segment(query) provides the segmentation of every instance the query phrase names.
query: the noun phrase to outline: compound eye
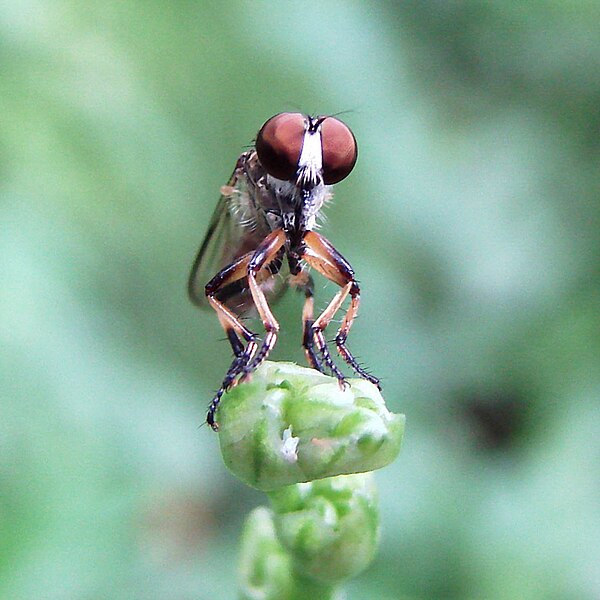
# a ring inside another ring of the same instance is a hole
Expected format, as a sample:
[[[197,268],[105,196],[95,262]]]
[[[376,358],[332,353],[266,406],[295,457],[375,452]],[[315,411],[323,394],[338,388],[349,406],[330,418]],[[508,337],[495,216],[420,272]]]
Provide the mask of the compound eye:
[[[321,128],[323,163],[323,179],[325,184],[329,185],[334,184],[342,180],[352,171],[357,159],[357,144],[353,134],[349,127],[339,120],[333,117],[328,117],[322,123]]]
[[[305,117],[299,113],[280,113],[270,118],[262,127],[257,136],[255,145],[259,160],[269,174],[278,179],[291,181],[295,179],[297,173],[300,156],[302,149],[306,127]]]

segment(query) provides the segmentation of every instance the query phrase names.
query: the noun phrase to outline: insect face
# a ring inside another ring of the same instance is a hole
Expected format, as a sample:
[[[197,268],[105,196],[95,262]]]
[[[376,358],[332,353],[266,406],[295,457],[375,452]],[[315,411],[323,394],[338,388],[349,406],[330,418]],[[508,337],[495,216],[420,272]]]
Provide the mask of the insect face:
[[[256,149],[260,162],[270,175],[278,179],[300,183],[305,182],[315,185],[320,182],[329,185],[335,184],[349,175],[357,161],[357,144],[351,130],[342,122],[334,117],[321,117],[313,118],[297,113],[281,113],[269,119],[263,126],[256,137]]]

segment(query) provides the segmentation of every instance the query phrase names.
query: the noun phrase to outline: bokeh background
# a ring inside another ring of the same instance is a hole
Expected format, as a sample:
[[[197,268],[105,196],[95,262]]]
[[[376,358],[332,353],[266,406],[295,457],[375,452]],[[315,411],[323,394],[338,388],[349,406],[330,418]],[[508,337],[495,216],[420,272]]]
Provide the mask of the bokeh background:
[[[353,264],[363,287],[363,304],[349,344],[382,380],[389,408],[408,415],[405,445],[398,461],[378,474],[383,525],[380,555],[370,569],[347,586],[348,599],[600,599],[600,4],[586,1],[476,2],[267,2],[7,0],[0,11],[0,597],[8,599],[234,599],[237,541],[245,514],[265,499],[228,475],[220,459],[216,434],[199,426],[231,355],[214,315],[193,309],[185,295],[186,277],[217,200],[237,158],[269,115],[285,110],[343,114],[359,141],[360,156],[354,173],[337,187],[324,232]],[[299,360],[301,298],[289,293],[275,309],[284,329],[273,359]],[[333,290],[318,283],[318,306],[324,306]]]

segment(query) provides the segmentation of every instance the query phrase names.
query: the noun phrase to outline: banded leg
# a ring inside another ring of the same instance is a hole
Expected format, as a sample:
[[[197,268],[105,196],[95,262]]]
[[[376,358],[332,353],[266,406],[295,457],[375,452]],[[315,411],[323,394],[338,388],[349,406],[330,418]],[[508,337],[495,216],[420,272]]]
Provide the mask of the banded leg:
[[[220,301],[216,297],[217,292],[227,285],[245,277],[252,253],[248,253],[215,275],[205,287],[205,292],[208,302],[216,311],[219,321],[225,332],[231,344],[235,357],[227,371],[220,387],[210,403],[207,415],[207,422],[213,430],[218,431],[218,426],[214,418],[216,410],[224,393],[231,387],[246,364],[251,360],[258,346],[256,334],[245,327],[238,317]],[[242,342],[242,338],[247,342],[245,348]]]
[[[241,257],[218,273],[205,287],[205,294],[210,305],[214,308],[231,344],[235,356],[219,389],[210,403],[207,416],[207,423],[217,432],[218,426],[215,420],[215,414],[223,394],[235,383],[238,376],[243,373],[247,375],[252,371],[265,359],[276,340],[276,333],[279,327],[269,308],[259,283],[258,278],[263,268],[269,268],[279,252],[285,240],[285,235],[281,229],[266,237],[256,250]],[[259,349],[257,335],[245,327],[237,316],[215,297],[220,288],[247,277],[254,302],[264,324],[270,315],[271,320],[265,326],[267,333]],[[244,349],[241,338],[245,339],[247,343]]]
[[[314,282],[312,276],[305,271],[301,271],[299,274],[290,278],[290,284],[295,287],[304,292],[305,298],[302,314],[303,335],[302,339],[302,343],[307,361],[311,367],[325,374],[325,369],[321,360],[315,349],[315,343],[313,331],[314,319]]]
[[[245,379],[265,360],[276,343],[279,325],[271,311],[264,293],[257,278],[260,271],[271,263],[280,252],[286,240],[286,235],[283,229],[278,229],[267,236],[254,252],[247,267],[247,274],[250,291],[256,308],[265,328],[265,336],[259,349],[249,362],[243,367],[243,378]]]
[[[305,248],[302,258],[319,272],[342,288],[334,297],[327,307],[314,323],[312,328],[315,341],[326,365],[330,368],[342,385],[345,381],[344,376],[331,358],[323,332],[342,305],[348,294],[351,299],[349,308],[336,335],[335,343],[339,353],[343,359],[358,375],[379,387],[379,380],[361,367],[346,345],[346,339],[357,313],[360,302],[360,289],[351,266],[337,250],[323,237],[313,231],[308,231],[304,237]]]

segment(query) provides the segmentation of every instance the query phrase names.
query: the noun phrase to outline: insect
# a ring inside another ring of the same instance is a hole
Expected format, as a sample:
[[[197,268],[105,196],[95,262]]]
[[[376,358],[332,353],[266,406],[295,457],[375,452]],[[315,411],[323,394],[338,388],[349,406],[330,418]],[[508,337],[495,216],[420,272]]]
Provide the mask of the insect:
[[[348,176],[357,161],[357,143],[349,127],[333,116],[311,116],[288,112],[275,115],[265,122],[257,135],[254,147],[240,156],[229,182],[221,188],[221,196],[191,271],[188,286],[189,299],[198,306],[210,306],[214,309],[232,347],[234,358],[208,409],[207,422],[214,430],[218,430],[215,414],[223,394],[239,381],[246,379],[268,356],[276,342],[279,326],[269,306],[268,298],[276,299],[289,284],[304,293],[302,344],[309,364],[320,372],[333,374],[344,387],[344,375],[332,358],[323,332],[349,295],[350,303],[335,338],[335,345],[342,359],[361,377],[379,386],[379,380],[364,369],[347,348],[346,341],[359,307],[360,289],[351,266],[329,241],[317,232],[317,217],[324,204],[331,196],[331,187]],[[318,317],[314,317],[314,286],[309,267],[339,285],[340,289]],[[240,318],[254,309],[262,321],[265,331],[262,338],[248,328]]]

